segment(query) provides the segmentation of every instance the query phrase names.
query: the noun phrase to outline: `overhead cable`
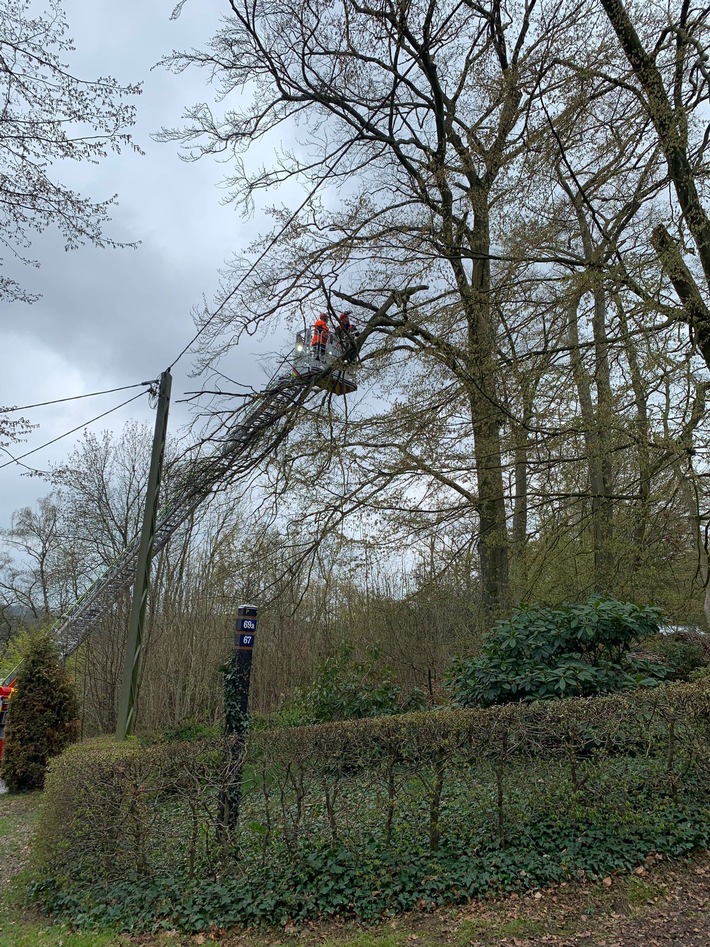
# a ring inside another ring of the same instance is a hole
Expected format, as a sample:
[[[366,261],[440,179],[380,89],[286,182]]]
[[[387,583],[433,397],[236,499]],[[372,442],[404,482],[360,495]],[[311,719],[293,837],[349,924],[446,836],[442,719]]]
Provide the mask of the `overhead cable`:
[[[233,297],[256,268],[273,248],[293,223],[304,208],[313,197],[355,142],[355,138],[345,145],[333,162],[311,190],[297,209],[293,212],[280,230],[269,242],[266,247],[206,321],[200,327],[191,339],[180,352],[169,367],[173,367],[192,346]]]
[[[140,383],[94,392],[47,401],[39,403],[21,406],[15,406],[1,409],[0,413],[5,414],[26,410],[77,400],[98,396],[155,384],[155,381],[146,381]]]
[[[143,396],[148,392],[142,391],[118,405],[56,437],[51,440],[0,465],[0,470],[14,463],[18,463],[25,458],[90,425],[116,411]]]

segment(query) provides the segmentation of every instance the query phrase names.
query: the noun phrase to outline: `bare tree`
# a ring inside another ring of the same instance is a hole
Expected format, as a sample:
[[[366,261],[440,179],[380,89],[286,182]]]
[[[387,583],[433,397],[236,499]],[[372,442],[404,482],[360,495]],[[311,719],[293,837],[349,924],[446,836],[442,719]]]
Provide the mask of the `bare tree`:
[[[710,34],[710,15],[706,6],[685,0],[675,6],[657,5],[651,18],[630,13],[623,0],[600,0],[631,69],[631,76],[609,76],[612,85],[630,87],[653,125],[659,145],[666,159],[668,171],[687,230],[695,246],[705,282],[702,290],[684,257],[683,233],[679,242],[672,237],[664,223],[658,223],[651,238],[666,273],[682,304],[681,317],[690,327],[693,338],[710,368],[710,310],[705,302],[710,281],[710,223],[702,188],[708,172],[707,150],[710,140],[702,115],[710,97],[710,70],[708,66],[708,42]]]
[[[573,38],[580,14],[560,8],[542,12],[533,1],[515,9],[500,2],[457,4],[432,0],[420,7],[390,3],[375,6],[344,0],[334,7],[230,4],[231,14],[205,54],[194,51],[167,61],[176,70],[193,63],[209,69],[224,96],[248,84],[256,90],[252,105],[218,119],[205,104],[189,111],[187,129],[162,135],[190,142],[194,155],[239,152],[285,128],[304,128],[309,139],[303,148],[283,150],[273,167],[251,174],[239,158],[233,180],[238,198],[248,206],[260,191],[296,177],[312,186],[298,224],[277,211],[281,243],[251,279],[243,266],[234,268],[241,287],[223,316],[205,326],[206,357],[220,347],[218,332],[228,327],[232,336],[286,309],[294,315],[339,299],[369,315],[388,289],[402,290],[426,277],[429,295],[377,322],[368,321],[363,338],[380,345],[365,356],[374,360],[398,350],[440,367],[465,398],[473,440],[476,485],[467,498],[477,513],[483,609],[492,615],[509,604],[508,533],[501,435],[501,370],[498,355],[500,273],[495,268],[494,242],[502,225],[503,194],[515,188],[520,165],[530,141],[547,132],[545,118],[536,106],[542,87],[558,80],[548,75],[554,49]],[[330,212],[315,193],[328,186],[340,189],[341,209]]]
[[[67,604],[64,585],[60,572],[60,555],[61,541],[58,509],[50,496],[38,500],[36,509],[25,507],[13,514],[11,529],[2,531],[2,542],[18,557],[8,561],[0,574],[0,593],[7,604],[22,609],[36,621],[50,618],[53,612]]]
[[[96,202],[61,184],[56,175],[56,163],[66,160],[94,162],[123,147],[135,148],[127,131],[135,120],[135,106],[126,100],[141,92],[139,85],[122,86],[110,76],[87,82],[76,77],[63,58],[74,50],[67,32],[66,18],[60,0],[48,0],[46,13],[34,14],[31,0],[4,0],[0,7],[0,242],[10,256],[23,263],[38,264],[25,256],[33,234],[55,225],[62,234],[67,250],[88,242],[98,246],[119,246],[102,232],[115,197]],[[0,274],[0,299],[30,302],[37,298],[7,274]]]

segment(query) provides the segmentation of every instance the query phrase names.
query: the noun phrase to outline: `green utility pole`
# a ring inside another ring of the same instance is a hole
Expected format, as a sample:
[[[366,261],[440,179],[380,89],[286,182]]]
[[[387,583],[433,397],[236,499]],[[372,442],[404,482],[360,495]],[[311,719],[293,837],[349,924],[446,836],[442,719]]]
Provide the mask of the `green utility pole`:
[[[139,665],[142,647],[143,628],[150,581],[150,573],[166,436],[172,378],[169,369],[160,375],[157,410],[152,452],[141,535],[137,559],[120,699],[116,735],[120,739],[124,739],[131,734],[133,729]]]

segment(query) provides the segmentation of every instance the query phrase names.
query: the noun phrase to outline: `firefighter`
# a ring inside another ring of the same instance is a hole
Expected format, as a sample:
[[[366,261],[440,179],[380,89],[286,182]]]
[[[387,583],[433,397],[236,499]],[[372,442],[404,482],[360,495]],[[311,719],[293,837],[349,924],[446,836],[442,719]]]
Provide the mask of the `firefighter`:
[[[339,345],[345,359],[351,359],[355,352],[354,339],[356,328],[351,319],[351,311],[345,311],[340,314],[338,321],[337,334]]]
[[[312,351],[318,361],[325,355],[327,342],[329,333],[329,329],[325,314],[321,313],[315,323],[312,341]]]
[[[354,332],[355,327],[350,318],[352,314],[350,311],[345,311],[340,314],[339,319],[339,326],[342,331],[348,335]]]

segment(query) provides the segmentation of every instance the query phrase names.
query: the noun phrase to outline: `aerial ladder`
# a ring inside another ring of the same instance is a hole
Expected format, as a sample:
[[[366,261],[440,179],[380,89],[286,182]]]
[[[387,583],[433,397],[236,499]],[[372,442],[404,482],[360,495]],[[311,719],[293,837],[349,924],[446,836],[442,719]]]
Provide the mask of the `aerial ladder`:
[[[357,389],[354,367],[354,346],[345,343],[334,334],[323,352],[317,356],[302,332],[297,335],[293,354],[286,371],[275,376],[264,390],[254,395],[236,412],[220,437],[220,447],[211,454],[195,461],[182,477],[180,485],[161,511],[156,522],[153,544],[154,554],[164,548],[177,530],[218,487],[244,477],[275,450],[288,432],[289,419],[295,419],[299,409],[319,390],[342,396]],[[140,537],[136,536],[112,564],[54,624],[52,630],[65,660],[85,641],[92,628],[113,605],[120,594],[131,586],[135,576]],[[11,687],[17,668],[2,683]]]

